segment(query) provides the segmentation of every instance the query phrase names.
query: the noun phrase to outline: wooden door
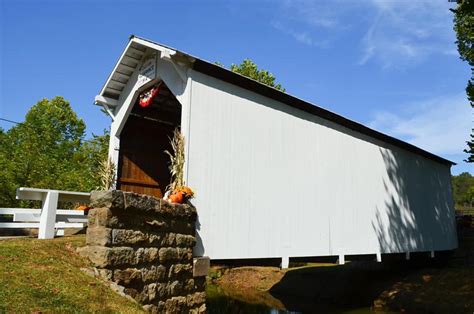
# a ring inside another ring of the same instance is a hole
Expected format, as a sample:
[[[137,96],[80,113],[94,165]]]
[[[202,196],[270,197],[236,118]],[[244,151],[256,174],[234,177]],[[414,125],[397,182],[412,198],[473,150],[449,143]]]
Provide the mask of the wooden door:
[[[138,117],[130,116],[121,135],[119,160],[118,183],[118,189],[128,191],[160,197],[164,195],[167,186],[170,182],[170,175],[168,167],[169,156],[163,152],[167,150],[171,152],[170,139],[172,137],[173,127],[150,120]]]

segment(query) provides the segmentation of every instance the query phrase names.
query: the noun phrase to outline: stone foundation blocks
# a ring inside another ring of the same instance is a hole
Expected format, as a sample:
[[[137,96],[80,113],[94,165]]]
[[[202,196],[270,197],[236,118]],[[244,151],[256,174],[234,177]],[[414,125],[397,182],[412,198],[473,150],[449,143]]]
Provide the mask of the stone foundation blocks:
[[[91,204],[94,208],[89,211],[89,219],[86,240],[86,247],[80,249],[81,254],[88,257],[95,269],[95,273],[118,287],[118,289],[142,304],[144,309],[151,313],[205,313],[205,280],[209,267],[209,259],[203,258],[193,259],[192,251],[196,241],[195,237],[196,209],[188,204],[177,205],[149,196],[120,191],[96,191],[91,193]]]

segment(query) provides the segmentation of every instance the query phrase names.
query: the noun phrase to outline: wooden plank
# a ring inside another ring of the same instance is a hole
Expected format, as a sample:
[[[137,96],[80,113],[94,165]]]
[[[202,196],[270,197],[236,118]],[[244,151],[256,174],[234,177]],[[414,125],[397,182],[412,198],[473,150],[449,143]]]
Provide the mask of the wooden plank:
[[[84,228],[85,225],[82,223],[76,223],[62,222],[58,222],[55,224],[55,228]]]
[[[124,56],[127,57],[129,59],[133,60],[137,62],[140,62],[141,60],[141,56],[137,56],[132,54],[134,53],[130,53]]]
[[[106,90],[108,92],[115,92],[120,93],[123,91],[123,87],[122,89],[114,88],[109,85],[111,85],[110,83]]]
[[[122,62],[120,65],[120,70],[123,71],[124,71],[124,68],[126,72],[127,70],[133,73],[133,72],[136,68],[137,65],[133,66],[134,65],[127,64]],[[130,60],[129,61],[130,63]]]
[[[150,188],[150,187],[136,185],[122,184],[120,186],[120,190],[137,193],[139,194],[150,195],[158,198],[162,198],[164,194],[165,189]]]
[[[30,214],[36,213],[40,213],[41,209],[36,209],[18,208],[0,208],[0,214],[5,215],[13,215],[20,212],[23,213],[32,213]]]
[[[122,78],[126,80],[127,82],[130,78],[130,76],[134,73],[132,72],[133,73],[128,72],[128,73],[117,71],[113,74],[120,78]]]
[[[144,56],[143,55],[145,51],[146,50],[141,50],[137,48],[134,46],[130,46],[129,48],[129,52],[130,51],[136,54],[140,55]]]
[[[15,229],[22,228],[26,229],[33,228],[39,228],[40,223],[29,223],[10,222],[6,223],[0,223],[0,228],[11,229],[9,228]],[[75,223],[61,222],[57,222],[54,227],[57,228],[83,228],[85,224],[81,223]]]
[[[116,107],[117,105],[117,100],[112,98],[98,95],[95,98],[95,102],[96,104],[105,105],[108,107]]]
[[[18,213],[28,213],[33,214],[42,212],[41,211],[41,209],[20,208],[0,208],[0,214],[5,215],[12,215]],[[61,209],[60,209],[57,210],[57,215],[81,216],[84,216],[84,211],[82,210]]]
[[[121,63],[121,65],[125,65],[134,69],[137,67],[140,61],[127,55],[125,55]]]
[[[40,222],[41,212],[36,212],[38,213],[15,213],[13,219],[14,222]]]
[[[86,216],[83,210],[72,210],[61,209],[57,210],[57,215],[61,215],[76,216]]]
[[[14,228],[39,228],[39,223],[26,223],[12,222],[14,223],[8,222],[10,223],[0,223],[0,228],[9,228],[7,229]]]
[[[42,215],[38,212],[39,213],[18,213],[14,214],[13,222],[39,222],[40,220],[40,215]],[[85,215],[65,215],[57,214],[56,217],[56,222],[77,222],[86,223],[88,219],[89,218]]]
[[[126,84],[127,84],[128,80],[129,80],[130,76],[126,74],[118,72],[116,72],[111,79],[112,80]]]
[[[111,79],[110,82],[116,85],[118,85],[123,88],[124,86],[125,88],[126,83],[113,79]]]
[[[46,194],[47,193],[53,191],[58,193],[59,197],[59,201],[70,201],[87,202],[89,201],[90,193],[84,192],[80,192],[57,190],[41,189],[35,188],[21,187],[17,189],[17,193],[16,198],[23,200],[43,200]]]
[[[156,182],[152,181],[146,182],[136,179],[132,178],[121,178],[120,181],[121,183],[125,183],[141,185],[152,187],[160,187],[160,185]]]
[[[86,216],[83,217],[64,217],[64,220],[64,221],[59,220],[58,222],[76,223],[88,224],[88,217]],[[63,219],[63,218],[59,218],[62,219]]]

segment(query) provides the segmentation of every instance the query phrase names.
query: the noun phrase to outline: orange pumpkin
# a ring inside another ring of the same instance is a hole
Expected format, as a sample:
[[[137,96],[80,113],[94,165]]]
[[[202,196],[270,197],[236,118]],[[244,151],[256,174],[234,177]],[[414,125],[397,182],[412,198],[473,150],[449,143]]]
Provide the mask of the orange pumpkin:
[[[177,203],[182,204],[184,200],[184,193],[180,191],[174,190],[169,197],[169,200],[173,203]]]
[[[79,205],[75,207],[74,210],[79,210],[86,211],[90,209],[90,207],[86,205]]]
[[[184,192],[184,196],[189,199],[193,197],[194,196],[194,192],[191,190],[192,189],[186,186],[184,186],[180,188],[180,190],[183,194]]]

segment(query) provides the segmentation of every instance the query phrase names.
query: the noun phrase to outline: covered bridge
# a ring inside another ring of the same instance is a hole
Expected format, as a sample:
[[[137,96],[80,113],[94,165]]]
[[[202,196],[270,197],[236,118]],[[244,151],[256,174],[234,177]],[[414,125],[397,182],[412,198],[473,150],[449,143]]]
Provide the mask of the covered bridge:
[[[195,248],[195,256],[206,255],[213,259],[280,258],[284,267],[290,257],[297,257],[374,254],[380,259],[382,253],[430,252],[455,249],[457,244],[450,174],[452,162],[407,143],[369,128],[339,115],[211,63],[169,47],[133,35],[95,101],[109,112],[113,120],[111,127],[110,156],[118,167],[117,188],[161,197],[170,180],[167,158],[163,151],[169,148],[169,135],[178,126],[186,139],[185,181],[197,192],[193,201],[199,212],[198,235],[200,240]],[[161,83],[158,94],[148,107],[138,106],[138,94]]]

